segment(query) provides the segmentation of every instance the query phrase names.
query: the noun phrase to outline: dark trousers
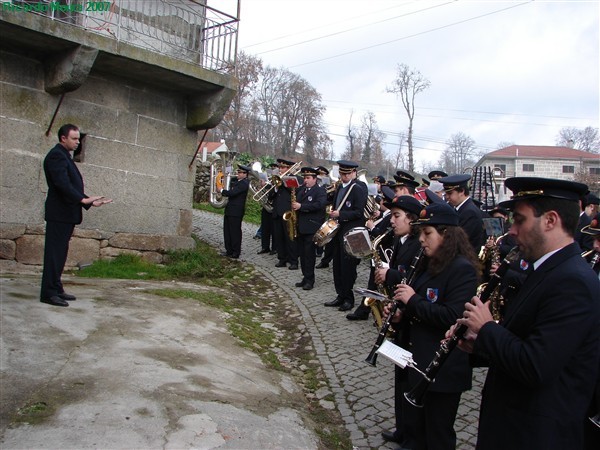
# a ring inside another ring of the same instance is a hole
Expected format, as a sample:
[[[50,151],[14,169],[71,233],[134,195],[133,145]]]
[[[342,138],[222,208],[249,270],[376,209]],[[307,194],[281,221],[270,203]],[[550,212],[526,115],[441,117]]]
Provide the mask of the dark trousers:
[[[261,214],[261,248],[264,250],[275,250],[276,248],[274,240],[273,231],[273,220],[272,213],[267,211],[262,207]]]
[[[423,408],[416,408],[404,400],[402,416],[403,426],[409,436],[414,437],[415,444],[409,448],[416,450],[454,450],[456,446],[456,434],[454,430],[454,423],[460,401],[461,393],[442,393],[429,391],[425,396]]]
[[[42,277],[40,298],[48,298],[64,292],[61,280],[62,273],[67,259],[69,247],[69,242],[73,233],[75,225],[71,223],[67,223],[48,221],[46,225],[44,255],[44,261]]]
[[[224,216],[223,228],[224,234],[224,243],[227,255],[238,257],[241,253],[242,233],[242,216]]]
[[[357,276],[357,267],[359,260],[347,254],[343,247],[342,236],[337,235],[328,245],[332,245],[333,259],[333,274],[335,290],[339,299],[354,306],[354,296],[353,289]]]
[[[296,248],[296,244],[295,240],[290,240],[288,232],[287,223],[280,217],[274,217],[273,222],[273,234],[279,261],[281,261],[296,265],[298,264],[298,254]]]
[[[296,242],[297,244],[297,248],[300,259],[301,268],[303,276],[303,281],[314,285],[315,279],[315,266],[316,260],[315,245],[312,239],[315,234],[306,234],[302,235],[298,235]]]
[[[321,263],[327,265],[332,261],[333,257],[333,250],[334,246],[331,241],[323,247],[324,251],[323,252],[323,258],[321,259]]]

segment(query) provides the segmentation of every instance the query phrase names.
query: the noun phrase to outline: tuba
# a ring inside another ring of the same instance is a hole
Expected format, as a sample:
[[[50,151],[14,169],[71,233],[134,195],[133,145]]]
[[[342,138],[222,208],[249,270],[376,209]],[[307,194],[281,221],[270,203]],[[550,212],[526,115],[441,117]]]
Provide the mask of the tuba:
[[[231,173],[237,152],[226,150],[217,151],[213,152],[214,158],[210,165],[209,204],[216,208],[223,208],[227,205],[228,198],[220,194],[221,189],[229,190],[232,177],[232,173]]]

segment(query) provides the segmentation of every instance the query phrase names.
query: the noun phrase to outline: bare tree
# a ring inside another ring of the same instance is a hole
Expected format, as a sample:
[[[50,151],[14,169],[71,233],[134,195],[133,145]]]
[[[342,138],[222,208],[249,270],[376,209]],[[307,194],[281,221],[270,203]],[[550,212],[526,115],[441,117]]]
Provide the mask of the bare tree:
[[[364,166],[372,165],[380,167],[383,161],[383,155],[382,144],[386,135],[379,130],[374,113],[369,111],[363,116],[361,126],[359,133],[359,138],[362,148],[362,153],[360,156]]]
[[[413,144],[412,140],[413,132],[413,123],[415,111],[415,96],[419,93],[427,89],[430,85],[430,81],[427,79],[417,70],[410,69],[409,66],[403,63],[398,65],[398,71],[396,79],[392,82],[392,86],[386,88],[386,91],[394,94],[401,99],[402,104],[407,114],[409,121],[407,140],[408,146],[408,170],[414,172]]]
[[[496,150],[498,150],[509,147],[516,144],[514,142],[506,141],[500,141],[496,146]]]
[[[583,129],[580,129],[572,127],[566,127],[561,129],[556,140],[556,145],[561,146],[565,146],[588,152],[596,153],[600,153],[600,138],[599,129],[589,126]]]
[[[352,125],[353,111],[350,114],[346,135],[347,144],[346,149],[342,154],[340,158],[353,161],[357,159],[360,151],[360,145],[358,141],[358,131],[355,126]]]
[[[473,167],[476,162],[476,157],[477,155],[475,143],[473,139],[461,132],[460,132],[451,136],[451,137],[446,143],[446,148],[443,152],[440,161],[440,166],[445,168],[448,173],[463,173],[464,170],[469,167]]]
[[[398,147],[396,152],[392,154],[390,159],[392,171],[393,172],[400,169],[405,169],[405,164],[403,148],[406,141],[406,137],[404,133],[399,133],[399,142]]]

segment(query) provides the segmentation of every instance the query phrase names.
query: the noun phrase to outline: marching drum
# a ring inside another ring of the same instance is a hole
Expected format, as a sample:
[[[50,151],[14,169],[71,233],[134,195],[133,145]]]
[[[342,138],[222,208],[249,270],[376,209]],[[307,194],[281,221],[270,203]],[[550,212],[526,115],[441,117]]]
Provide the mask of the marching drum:
[[[369,234],[369,230],[365,227],[355,227],[346,232],[343,237],[344,249],[348,255],[358,258],[368,258],[373,256],[373,248]]]
[[[330,218],[324,222],[314,235],[313,241],[317,246],[322,247],[331,241],[335,236],[339,228],[339,224],[337,220]]]

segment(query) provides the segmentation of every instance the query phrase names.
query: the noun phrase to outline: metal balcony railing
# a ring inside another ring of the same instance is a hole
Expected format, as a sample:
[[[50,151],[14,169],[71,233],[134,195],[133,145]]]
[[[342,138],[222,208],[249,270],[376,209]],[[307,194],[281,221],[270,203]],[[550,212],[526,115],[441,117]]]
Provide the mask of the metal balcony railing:
[[[2,4],[3,11],[28,12],[45,16],[52,20],[70,24],[94,33],[188,62],[198,64],[207,69],[222,73],[230,72],[235,65],[237,42],[238,18],[212,8],[206,4],[206,0],[123,0],[101,1],[79,0],[13,0]]]

